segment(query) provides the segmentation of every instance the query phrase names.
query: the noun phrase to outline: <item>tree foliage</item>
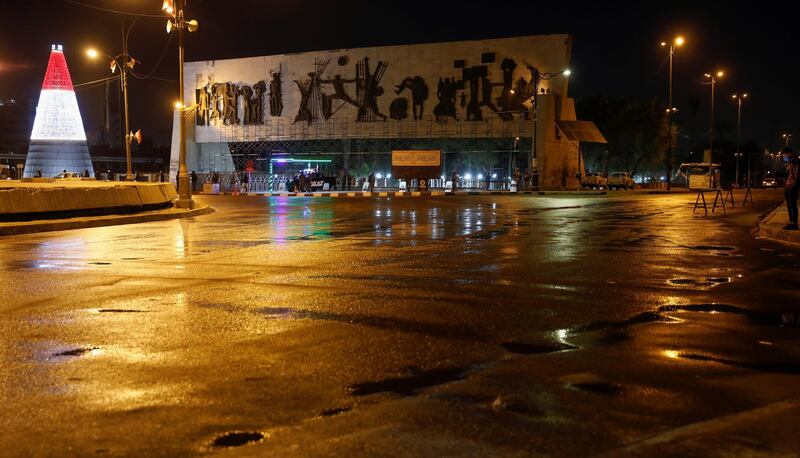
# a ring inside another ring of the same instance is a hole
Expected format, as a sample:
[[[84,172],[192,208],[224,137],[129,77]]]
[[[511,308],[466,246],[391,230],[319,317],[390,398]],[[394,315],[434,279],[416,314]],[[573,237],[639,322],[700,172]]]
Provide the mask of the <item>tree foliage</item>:
[[[634,175],[640,172],[662,174],[665,167],[668,133],[666,113],[654,100],[647,101],[629,97],[614,97],[596,96],[584,98],[578,102],[576,109],[580,119],[593,120],[609,142],[605,145],[584,145],[584,156],[588,167],[608,174],[609,169],[626,171]],[[673,127],[673,136],[677,135]]]

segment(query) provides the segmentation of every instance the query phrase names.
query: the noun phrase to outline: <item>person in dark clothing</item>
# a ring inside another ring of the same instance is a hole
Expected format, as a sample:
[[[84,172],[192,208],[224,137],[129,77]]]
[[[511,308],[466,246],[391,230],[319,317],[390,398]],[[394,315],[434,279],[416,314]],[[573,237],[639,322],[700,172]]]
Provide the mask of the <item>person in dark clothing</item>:
[[[374,192],[375,181],[376,179],[375,175],[372,171],[368,177],[369,188],[368,188],[370,193]]]
[[[452,173],[451,179],[452,183],[452,191],[454,194],[457,190],[457,185],[459,176],[457,172],[458,171],[454,169]]]
[[[191,190],[196,192],[197,188],[198,176],[195,171],[192,171],[190,175],[191,183]]]
[[[250,191],[249,180],[250,182],[250,173],[248,172],[244,172],[244,173],[241,180],[242,186],[242,192],[246,192],[245,193]]]
[[[793,152],[791,148],[787,146],[782,150],[783,159],[787,169],[787,174],[785,184],[785,196],[789,219],[789,224],[783,228],[789,230],[798,230],[798,192],[800,189],[800,180],[798,180],[800,173],[800,160]]]

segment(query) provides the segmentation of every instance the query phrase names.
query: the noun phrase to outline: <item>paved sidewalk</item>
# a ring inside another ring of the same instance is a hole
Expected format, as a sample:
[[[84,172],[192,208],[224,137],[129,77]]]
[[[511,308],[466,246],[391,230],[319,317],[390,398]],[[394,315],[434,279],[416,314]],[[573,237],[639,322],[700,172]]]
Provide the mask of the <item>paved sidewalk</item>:
[[[793,231],[782,229],[788,222],[788,213],[785,202],[767,215],[759,224],[759,233],[763,236],[772,239],[789,243],[800,244],[800,231],[796,230]]]

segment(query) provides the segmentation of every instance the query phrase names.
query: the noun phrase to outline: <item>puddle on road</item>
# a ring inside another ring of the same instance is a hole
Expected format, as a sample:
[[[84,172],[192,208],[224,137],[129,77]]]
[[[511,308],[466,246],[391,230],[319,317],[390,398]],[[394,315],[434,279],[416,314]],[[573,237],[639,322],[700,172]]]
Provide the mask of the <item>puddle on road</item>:
[[[97,312],[100,313],[145,313],[148,311],[143,310],[129,309],[98,309]]]
[[[214,448],[221,448],[236,447],[259,442],[265,438],[264,434],[257,432],[230,432],[214,439],[211,445]]]
[[[597,321],[579,326],[570,330],[571,333],[581,333],[602,330],[612,330],[624,328],[633,325],[656,322],[667,323],[675,323],[681,321],[677,319],[654,312],[643,312],[632,317],[626,320],[618,321]]]
[[[411,376],[387,378],[382,380],[371,382],[365,382],[353,385],[349,387],[349,391],[352,396],[366,396],[381,393],[390,393],[405,396],[410,396],[423,389],[465,379],[467,375],[468,369],[460,367],[450,367],[427,370]]]
[[[623,390],[621,385],[613,383],[596,381],[597,382],[591,382],[573,383],[566,385],[572,388],[596,394],[608,396],[614,396],[622,394]]]
[[[558,342],[548,343],[532,343],[510,342],[500,344],[500,346],[507,351],[512,353],[524,355],[543,354],[554,353],[576,349],[577,347],[567,344]]]
[[[77,357],[82,356],[88,353],[92,353],[100,350],[100,347],[84,347],[80,348],[75,348],[54,353],[50,356],[54,358],[58,358]]]
[[[800,363],[784,361],[780,362],[776,362],[760,361],[756,362],[750,361],[740,361],[706,354],[696,353],[685,353],[672,350],[667,350],[663,352],[673,359],[678,358],[704,362],[708,362],[766,373],[789,374],[800,374]]]
[[[744,316],[751,320],[754,324],[765,326],[785,326],[800,325],[800,321],[796,315],[788,313],[770,313],[751,310],[726,304],[709,303],[707,304],[697,304],[678,306],[663,306],[658,309],[659,312],[688,312],[711,313],[724,313]]]
[[[509,233],[508,229],[500,228],[501,229],[496,229],[485,231],[479,231],[472,234],[470,238],[474,239],[487,240],[492,240],[496,238],[501,235],[505,235]]]
[[[726,277],[710,277],[708,278],[703,278],[699,279],[693,278],[675,278],[667,280],[667,284],[674,286],[686,286],[692,288],[700,288],[698,289],[710,288],[721,284],[730,282],[732,278]]]
[[[351,411],[352,407],[348,406],[346,407],[337,407],[324,410],[320,412],[320,417],[330,417],[335,416]]]
[[[691,245],[685,247],[694,250],[717,251],[731,251],[736,250],[736,247],[731,246],[715,245]]]

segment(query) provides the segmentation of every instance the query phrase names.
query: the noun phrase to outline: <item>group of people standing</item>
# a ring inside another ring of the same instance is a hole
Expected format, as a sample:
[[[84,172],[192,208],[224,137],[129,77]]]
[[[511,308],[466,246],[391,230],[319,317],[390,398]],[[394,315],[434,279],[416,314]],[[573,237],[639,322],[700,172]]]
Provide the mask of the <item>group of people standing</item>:
[[[531,173],[529,169],[525,169],[524,175],[521,171],[520,168],[516,167],[513,176],[514,181],[517,183],[517,189],[521,191],[522,190],[530,190],[537,186],[535,182],[536,175]]]

